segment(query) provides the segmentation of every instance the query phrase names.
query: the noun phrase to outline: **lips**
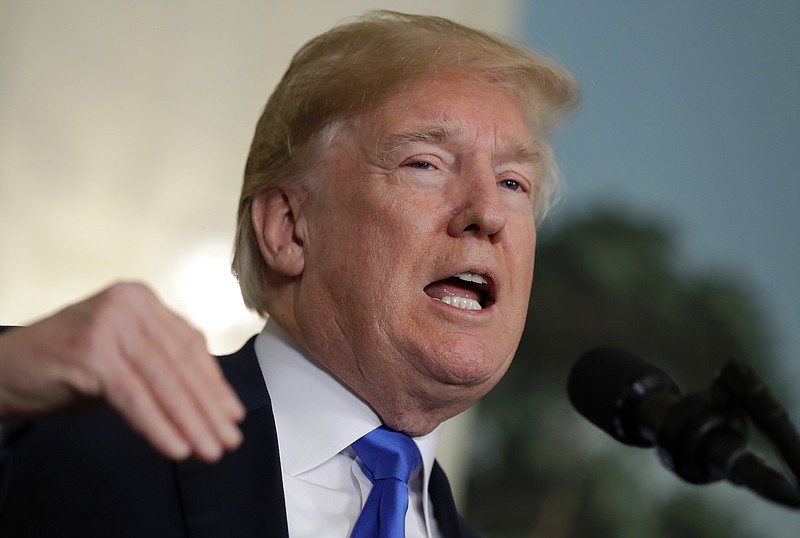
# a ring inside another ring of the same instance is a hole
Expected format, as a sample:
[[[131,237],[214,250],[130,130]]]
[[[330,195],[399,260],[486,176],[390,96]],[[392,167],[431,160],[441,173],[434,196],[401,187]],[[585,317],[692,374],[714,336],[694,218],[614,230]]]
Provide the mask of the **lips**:
[[[430,283],[424,289],[425,293],[432,298],[459,309],[470,310],[481,310],[493,304],[494,300],[488,278],[484,275],[471,272],[461,272],[450,277]]]

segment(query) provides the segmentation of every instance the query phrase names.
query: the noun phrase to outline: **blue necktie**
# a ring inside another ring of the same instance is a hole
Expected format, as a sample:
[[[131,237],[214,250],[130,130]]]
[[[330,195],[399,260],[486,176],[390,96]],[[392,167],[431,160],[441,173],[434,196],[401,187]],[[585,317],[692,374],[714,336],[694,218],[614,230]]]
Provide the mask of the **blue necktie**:
[[[361,461],[366,475],[373,483],[373,487],[353,530],[352,538],[405,538],[405,516],[409,502],[408,483],[411,473],[421,465],[421,456],[415,443],[406,435],[381,426],[355,442],[352,446]]]

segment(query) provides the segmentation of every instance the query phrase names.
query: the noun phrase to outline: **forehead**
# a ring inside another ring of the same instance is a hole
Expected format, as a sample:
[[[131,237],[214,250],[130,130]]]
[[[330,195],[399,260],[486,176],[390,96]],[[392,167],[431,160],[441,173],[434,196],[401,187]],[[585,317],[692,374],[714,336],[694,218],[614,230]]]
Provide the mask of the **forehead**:
[[[489,140],[496,144],[517,146],[534,145],[523,107],[512,92],[501,87],[461,75],[446,75],[427,79],[406,87],[378,107],[362,115],[359,119],[359,129],[368,141],[392,145],[414,141],[441,142],[448,140],[461,140],[474,143],[480,139]]]

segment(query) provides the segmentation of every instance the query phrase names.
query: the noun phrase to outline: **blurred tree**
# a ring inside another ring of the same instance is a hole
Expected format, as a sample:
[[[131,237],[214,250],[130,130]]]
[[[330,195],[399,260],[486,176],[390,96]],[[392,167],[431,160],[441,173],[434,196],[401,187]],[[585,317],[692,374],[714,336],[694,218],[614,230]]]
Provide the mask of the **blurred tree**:
[[[605,208],[563,224],[548,238],[541,238],[537,254],[535,285],[526,329],[516,358],[507,376],[478,406],[472,473],[468,487],[466,515],[480,533],[494,537],[577,538],[595,537],[636,538],[744,537],[734,515],[708,501],[703,490],[683,484],[653,463],[653,452],[621,446],[587,424],[567,405],[565,386],[570,367],[580,354],[598,344],[611,344],[630,351],[669,372],[685,393],[707,388],[720,365],[731,356],[746,360],[778,390],[767,374],[774,371],[761,316],[745,285],[729,274],[718,272],[693,273],[675,264],[677,253],[667,226],[657,222],[638,221],[620,211]]]

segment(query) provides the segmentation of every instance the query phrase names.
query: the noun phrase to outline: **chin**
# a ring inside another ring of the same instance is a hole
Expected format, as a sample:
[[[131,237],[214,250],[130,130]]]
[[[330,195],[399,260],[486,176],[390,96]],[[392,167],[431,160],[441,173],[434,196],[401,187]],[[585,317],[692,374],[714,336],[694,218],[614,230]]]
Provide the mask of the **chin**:
[[[474,349],[461,351],[451,348],[433,357],[429,357],[427,367],[431,378],[439,382],[456,387],[473,388],[483,391],[481,395],[491,389],[502,377],[509,367],[513,354],[509,356],[502,356],[496,353],[479,352]]]
[[[476,353],[474,348],[462,353],[452,348],[445,350],[429,350],[424,354],[407,354],[407,364],[413,365],[414,376],[406,379],[403,397],[386,399],[384,391],[371,403],[384,422],[391,427],[415,436],[427,434],[440,424],[467,409],[493,388],[505,373],[511,361],[511,357],[507,358],[494,354]]]

